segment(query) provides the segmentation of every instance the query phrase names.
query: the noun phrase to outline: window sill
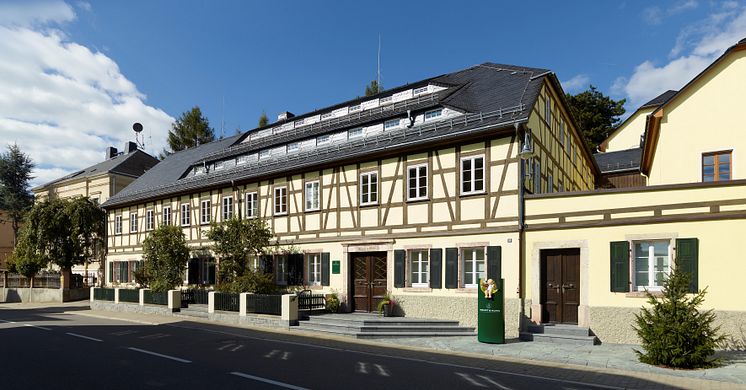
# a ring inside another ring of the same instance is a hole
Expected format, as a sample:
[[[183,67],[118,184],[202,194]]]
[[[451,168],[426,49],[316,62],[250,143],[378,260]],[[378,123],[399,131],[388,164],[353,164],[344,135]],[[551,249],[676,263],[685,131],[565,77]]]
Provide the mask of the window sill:
[[[429,287],[406,287],[402,289],[403,292],[410,293],[429,293],[433,291],[433,289]]]
[[[313,285],[307,286],[307,289],[310,290],[323,290],[323,286],[319,284],[317,285]]]
[[[368,203],[361,203],[360,206],[361,208],[368,207],[373,207],[378,206],[378,203],[376,202],[370,202]]]
[[[628,298],[647,298],[647,293],[644,291],[634,291],[636,292],[631,292],[625,293],[625,297]],[[650,291],[650,292],[654,297],[658,298],[663,297],[663,292],[661,291]]]
[[[407,199],[407,203],[416,203],[425,202],[429,201],[429,198],[425,197],[426,198],[415,198]]]
[[[462,193],[460,195],[462,198],[474,196],[485,195],[486,193],[486,191],[482,190],[483,191],[478,191]]]
[[[460,287],[462,288],[457,288],[456,291],[457,293],[472,294],[477,294],[479,290],[478,288],[466,288]]]

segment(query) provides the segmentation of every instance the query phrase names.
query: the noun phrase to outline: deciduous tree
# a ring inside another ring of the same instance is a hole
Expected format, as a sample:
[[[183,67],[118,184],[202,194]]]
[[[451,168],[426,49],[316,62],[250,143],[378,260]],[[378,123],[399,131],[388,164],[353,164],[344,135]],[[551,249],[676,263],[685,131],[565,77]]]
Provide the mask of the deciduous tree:
[[[266,252],[271,243],[272,233],[264,220],[258,218],[248,219],[240,219],[234,218],[220,223],[213,222],[210,229],[207,233],[207,238],[213,241],[212,250],[219,258],[219,270],[222,281],[230,282],[244,276],[250,268],[250,258]]]
[[[189,256],[189,249],[184,235],[180,227],[169,225],[163,225],[150,233],[143,243],[144,273],[151,289],[155,291],[166,291],[182,284],[184,272]]]
[[[595,87],[591,85],[588,90],[575,95],[567,94],[566,98],[573,116],[577,122],[588,146],[592,151],[596,151],[600,145],[620,122],[620,116],[625,113],[624,106],[626,99],[614,100],[598,91]]]

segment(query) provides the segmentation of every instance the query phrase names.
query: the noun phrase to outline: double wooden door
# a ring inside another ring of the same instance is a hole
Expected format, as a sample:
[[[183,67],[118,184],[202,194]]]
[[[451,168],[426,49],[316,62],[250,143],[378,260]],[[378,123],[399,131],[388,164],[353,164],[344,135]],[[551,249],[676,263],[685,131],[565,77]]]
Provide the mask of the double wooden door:
[[[580,276],[579,263],[580,259],[579,248],[569,249],[541,250],[541,280],[542,286],[541,290],[542,322],[549,323],[560,323],[577,324],[580,290]]]
[[[386,252],[370,252],[368,253],[354,253],[350,254],[351,267],[352,271],[353,301],[353,311],[372,312],[377,311],[377,305],[381,301],[387,290],[387,257]]]

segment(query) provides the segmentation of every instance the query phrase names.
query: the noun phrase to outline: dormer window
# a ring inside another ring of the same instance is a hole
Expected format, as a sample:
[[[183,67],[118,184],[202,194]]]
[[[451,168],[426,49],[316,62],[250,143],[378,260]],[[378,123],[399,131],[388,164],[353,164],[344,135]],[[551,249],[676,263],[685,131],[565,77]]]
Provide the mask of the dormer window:
[[[362,107],[361,105],[357,105],[355,106],[351,106],[349,109],[350,112],[360,111]]]
[[[219,170],[224,168],[224,161],[216,161],[214,164],[214,168],[215,170]]]
[[[413,94],[416,95],[426,93],[428,90],[428,86],[424,86],[426,87],[422,87],[414,89]]]
[[[424,115],[424,120],[426,121],[434,119],[439,117],[442,116],[442,109],[436,109],[438,110],[427,111]]]
[[[237,165],[244,164],[248,162],[248,155],[241,155],[236,158],[236,163]]]
[[[400,119],[396,118],[398,119],[395,119],[389,120],[384,123],[384,129],[386,130],[394,128],[399,126],[400,124]]]
[[[331,139],[331,135],[327,134],[323,135],[321,135],[317,137],[316,142],[317,145],[322,145],[330,143]]]
[[[196,175],[200,175],[206,173],[206,170],[204,166],[198,166],[194,168],[194,174]]]
[[[305,121],[305,119],[301,119],[296,121],[295,122],[295,126],[297,127],[303,125]]]
[[[333,113],[329,112],[327,113],[321,114],[320,119],[323,120],[329,119],[333,117]]]
[[[391,96],[386,96],[388,97],[383,97],[379,99],[379,104],[382,105],[392,103],[393,99],[393,97]]]
[[[353,139],[358,138],[363,136],[363,128],[361,127],[357,128],[351,129],[348,131],[348,139]]]
[[[292,153],[300,151],[300,143],[298,142],[292,142],[294,143],[289,143],[287,146],[287,153]]]
[[[260,150],[259,153],[259,159],[263,159],[268,158],[271,156],[271,151],[268,149],[264,149],[266,150]]]

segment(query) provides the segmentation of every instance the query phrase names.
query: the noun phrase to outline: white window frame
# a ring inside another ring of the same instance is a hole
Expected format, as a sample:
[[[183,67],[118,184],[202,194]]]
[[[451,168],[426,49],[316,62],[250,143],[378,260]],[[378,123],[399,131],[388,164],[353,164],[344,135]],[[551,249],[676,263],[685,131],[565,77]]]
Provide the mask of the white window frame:
[[[234,211],[233,202],[233,197],[231,196],[225,196],[222,200],[222,221],[226,221],[231,219],[233,216]]]
[[[288,283],[287,279],[288,259],[288,255],[278,255],[274,256],[275,262],[274,266],[276,285],[287,285]]]
[[[359,186],[360,190],[360,206],[377,205],[378,203],[378,172],[373,171],[371,172],[365,172],[360,174]],[[363,182],[363,177],[367,178],[367,186]],[[373,183],[372,178],[376,179],[375,180],[375,185],[371,184]],[[367,201],[364,201],[364,196],[367,196]],[[373,201],[372,198],[376,198]]]
[[[632,283],[632,288],[636,291],[661,291],[663,287],[663,283],[658,286],[655,285],[654,276],[656,272],[655,269],[655,262],[654,243],[667,243],[667,265],[665,270],[663,270],[663,275],[666,276],[671,272],[673,266],[672,255],[672,243],[670,239],[651,239],[649,240],[634,240],[631,242],[632,252],[632,258],[631,275],[630,279]],[[638,285],[637,280],[637,259],[638,261],[637,245],[642,243],[648,243],[648,268],[647,272],[648,278],[648,283],[645,285]],[[653,275],[653,280],[651,283],[651,275]]]
[[[256,192],[250,192],[246,194],[246,218],[257,218],[257,211],[259,210],[259,206],[258,193]]]
[[[202,225],[209,224],[211,220],[211,200],[201,200],[200,203],[200,222]]]
[[[385,121],[384,124],[384,130],[388,130],[390,129],[399,127],[401,124],[401,118],[396,118],[398,119],[393,119]]]
[[[138,232],[138,225],[137,214],[135,213],[130,213],[129,217],[130,219],[130,233],[133,233]]]
[[[347,131],[348,140],[349,139],[353,139],[362,138],[364,135],[364,128],[362,127],[357,127]]]
[[[293,153],[298,152],[302,149],[301,148],[300,142],[294,142],[287,144],[287,147],[286,152],[289,153]]]
[[[411,165],[407,167],[407,200],[411,201],[428,200],[429,172],[429,168],[427,163],[423,163],[421,164]],[[411,177],[413,169],[416,173],[416,197],[411,197]],[[425,180],[424,191],[425,195],[420,195],[423,186],[420,185],[420,181],[423,176],[420,175],[420,168],[425,167],[425,173],[424,178]]]
[[[316,141],[316,145],[323,145],[331,143],[332,137],[330,134],[325,134],[323,135],[317,136]]]
[[[430,275],[429,270],[430,262],[428,249],[412,249],[407,251],[407,270],[410,287],[419,288],[429,287],[429,277]]]
[[[486,247],[480,246],[478,247],[466,247],[460,248],[460,277],[464,288],[479,288],[479,278],[483,279],[486,275],[487,260],[486,259]],[[471,262],[473,267],[470,273],[473,278],[474,278],[473,283],[466,283],[466,278],[467,274],[466,267],[467,262]],[[483,263],[484,274],[483,274],[478,271],[480,262]],[[482,260],[477,259],[476,251],[482,251]]]
[[[121,215],[117,215],[115,216],[114,229],[114,234],[118,234],[116,235],[122,234],[122,217]]]
[[[305,183],[304,188],[305,211],[317,211],[320,209],[321,197],[321,191],[320,184],[319,180],[313,180]]]
[[[424,113],[424,121],[427,121],[435,119],[441,117],[443,114],[443,109],[441,108],[442,109],[431,110]]]
[[[288,215],[288,207],[287,202],[288,198],[286,186],[279,186],[274,188],[273,193],[274,204],[273,211],[274,211],[273,215],[279,216],[280,215]]]
[[[152,209],[148,209],[147,211],[146,209],[146,221],[145,219],[146,225],[146,231],[149,231],[154,229],[154,222],[153,211]]]
[[[311,286],[321,286],[321,253],[308,253],[305,255],[306,259],[306,266],[307,284]]]
[[[164,206],[162,211],[163,225],[167,225],[165,226],[171,225],[172,221],[172,219],[171,206]]]
[[[415,88],[413,91],[413,95],[417,95],[424,94],[428,92],[428,87],[430,86],[425,86],[423,87]]]
[[[261,159],[265,159],[271,157],[271,150],[269,149],[263,149],[258,152],[258,158]]]
[[[486,176],[487,169],[485,163],[485,155],[475,155],[473,156],[467,156],[461,158],[460,168],[461,180],[460,190],[462,195],[480,194],[485,192]],[[478,190],[474,188],[476,183],[474,172],[475,172],[475,162],[478,158],[482,160],[482,177],[481,184],[482,188]],[[469,182],[471,187],[471,191],[463,191],[465,181],[464,178],[464,161],[470,161],[470,169],[471,173]]]
[[[191,225],[190,204],[186,203],[184,203],[180,205],[180,218],[181,226],[189,226]]]
[[[224,161],[215,161],[214,166],[214,170],[220,170],[224,168],[225,166],[225,165]]]

